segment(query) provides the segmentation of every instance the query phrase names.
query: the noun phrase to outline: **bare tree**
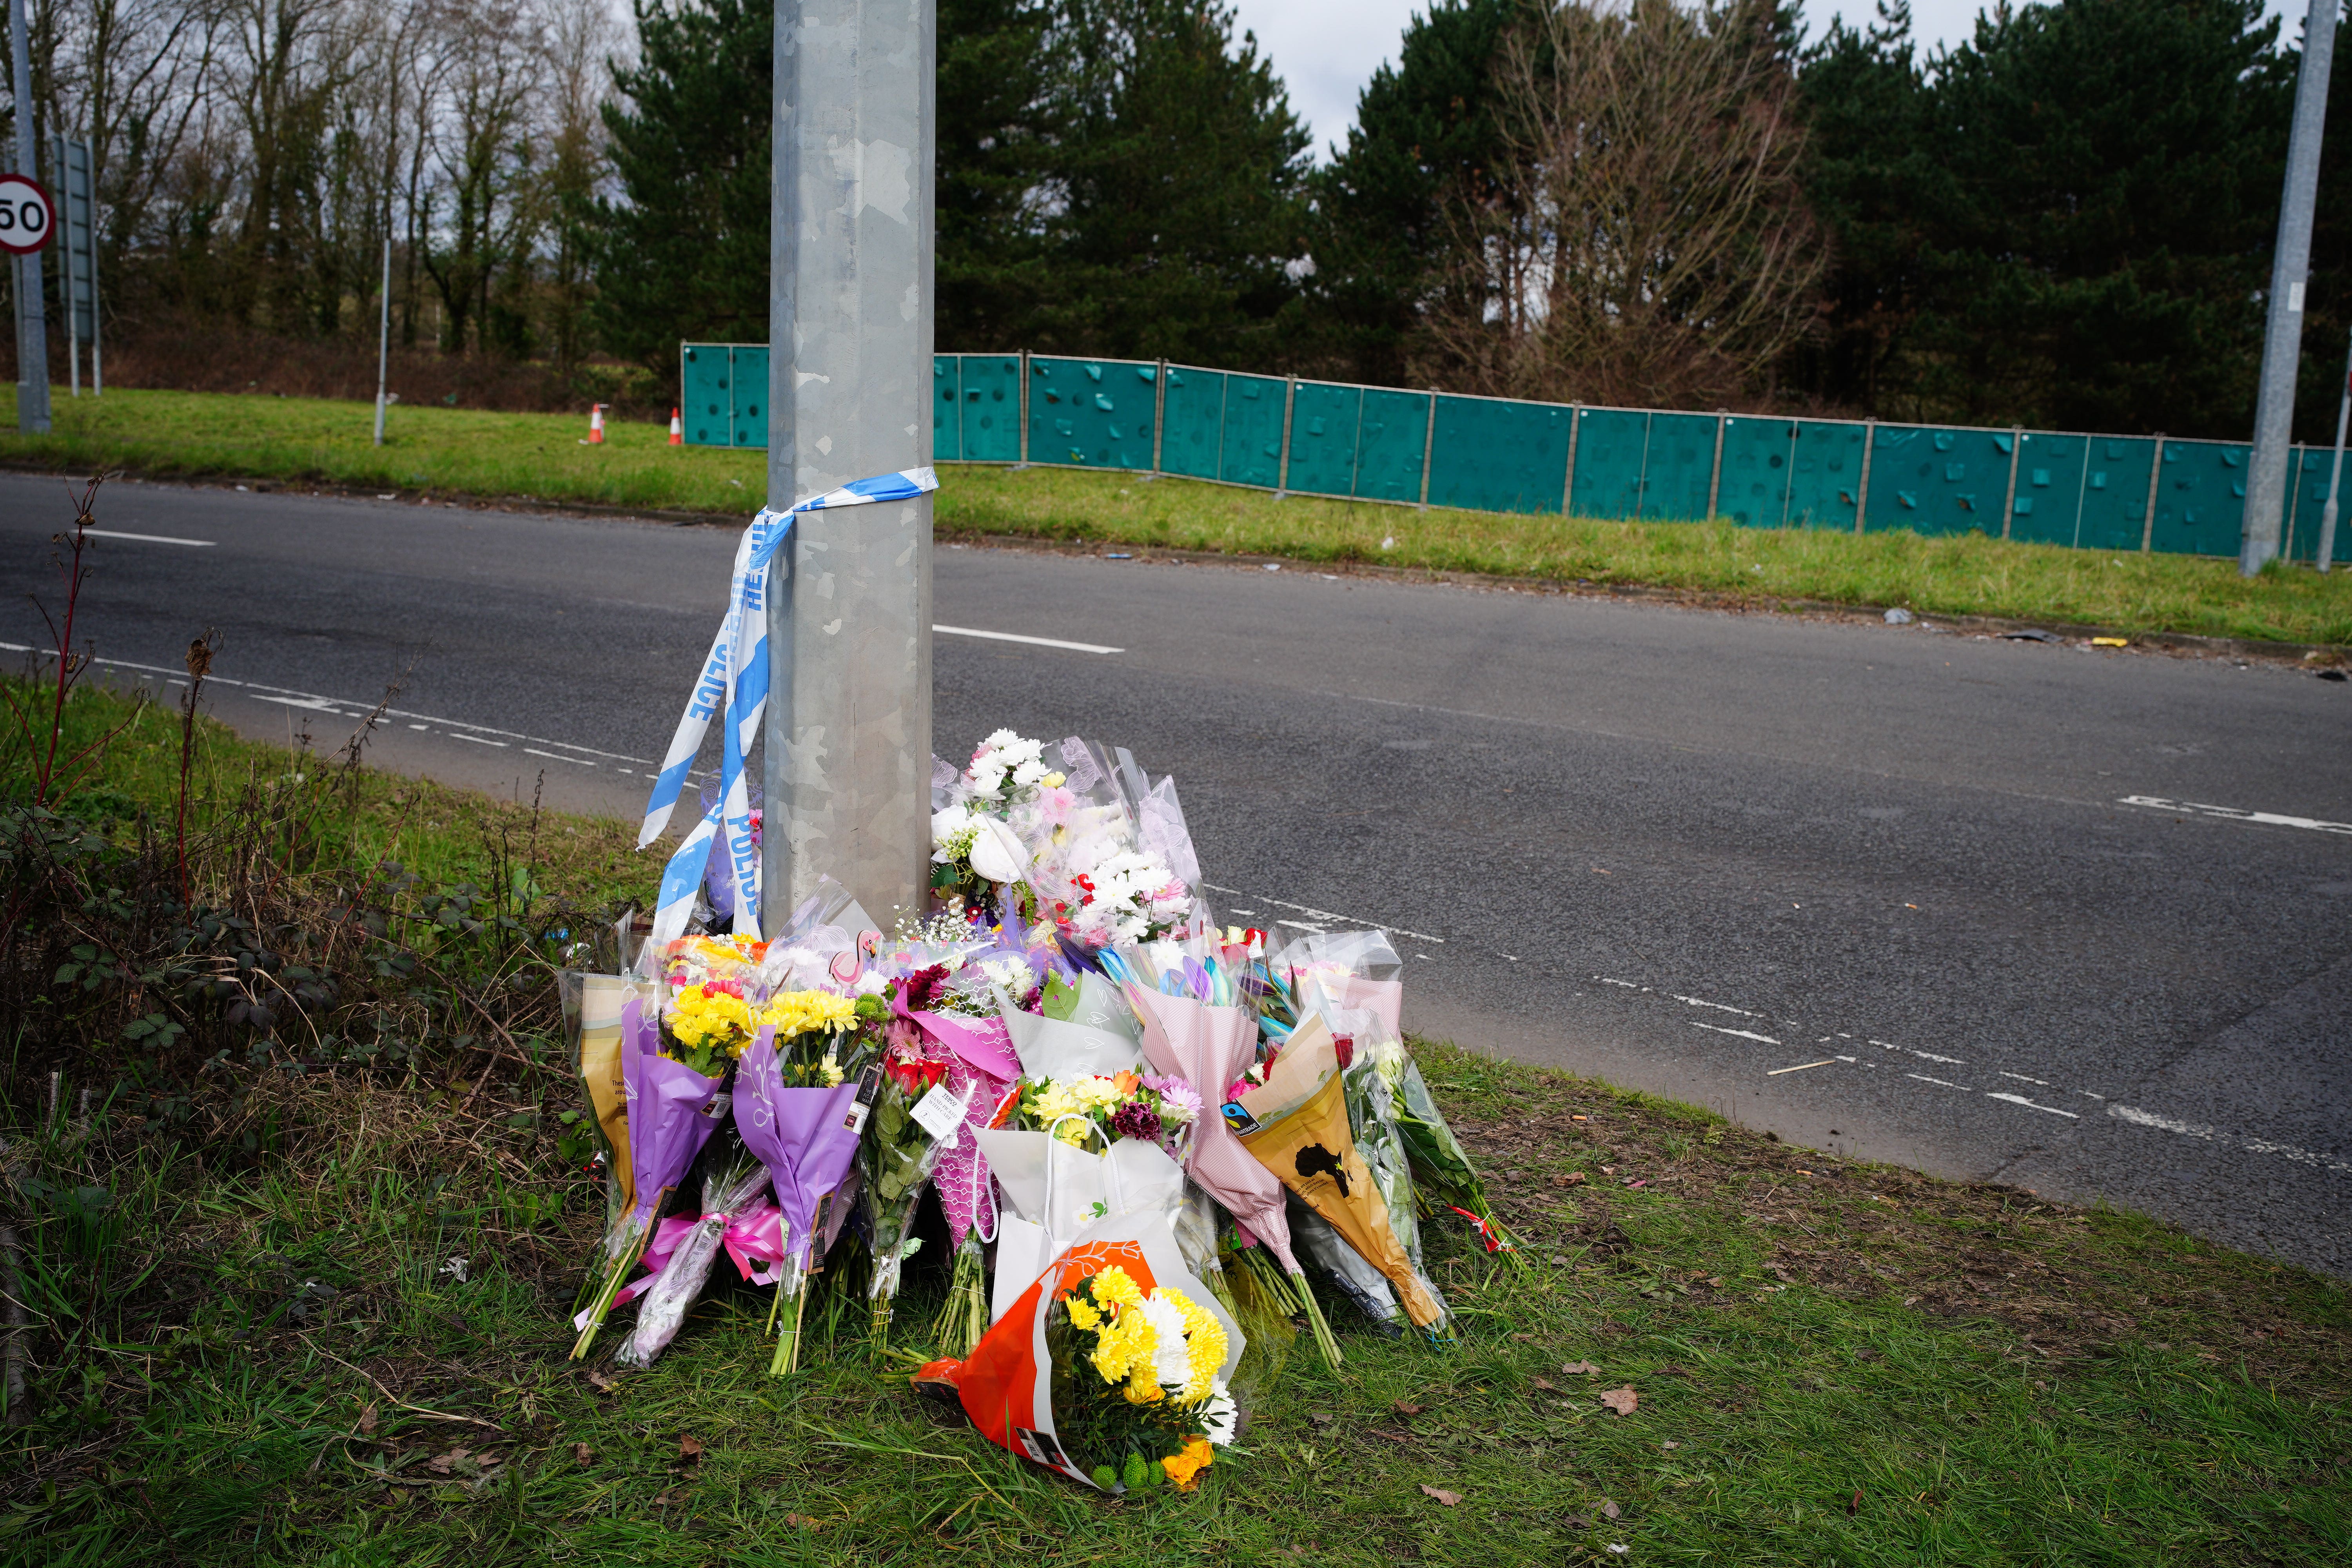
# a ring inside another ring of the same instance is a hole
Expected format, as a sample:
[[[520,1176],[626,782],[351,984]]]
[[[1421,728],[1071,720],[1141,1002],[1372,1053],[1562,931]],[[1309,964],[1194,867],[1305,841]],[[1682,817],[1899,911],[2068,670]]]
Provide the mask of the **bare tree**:
[[[1753,392],[1782,351],[1813,323],[1827,242],[1805,205],[1799,176],[1804,135],[1791,110],[1794,81],[1774,35],[1771,0],[1713,0],[1695,9],[1670,0],[1547,0],[1502,49],[1496,74],[1509,156],[1489,189],[1454,201],[1455,266],[1425,312],[1420,366],[1430,379],[1492,395],[1643,405],[1712,405]]]

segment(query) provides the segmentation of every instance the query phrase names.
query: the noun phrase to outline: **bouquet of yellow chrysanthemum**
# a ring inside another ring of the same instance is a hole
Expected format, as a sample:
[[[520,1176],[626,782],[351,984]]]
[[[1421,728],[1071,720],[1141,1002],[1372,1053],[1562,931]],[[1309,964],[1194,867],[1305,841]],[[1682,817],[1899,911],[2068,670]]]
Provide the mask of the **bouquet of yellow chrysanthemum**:
[[[730,1064],[746,1049],[760,1027],[761,1005],[759,963],[767,944],[746,936],[688,936],[671,942],[663,956],[661,1021],[664,1053],[709,1078],[723,1078]]]

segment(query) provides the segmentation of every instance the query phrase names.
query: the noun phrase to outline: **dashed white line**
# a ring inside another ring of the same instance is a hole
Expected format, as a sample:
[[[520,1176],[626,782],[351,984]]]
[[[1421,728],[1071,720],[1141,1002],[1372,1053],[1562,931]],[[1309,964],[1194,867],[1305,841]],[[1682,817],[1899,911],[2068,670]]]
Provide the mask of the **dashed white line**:
[[[1944,1065],[1969,1065],[1963,1060],[1920,1050],[1874,1038],[1867,1042],[1885,1049],[1901,1051],[1922,1059]]]
[[[1309,921],[1328,922],[1379,931],[1443,946],[1446,940],[1396,925],[1344,915],[1284,900],[1248,894],[1241,890],[1203,882],[1201,886],[1209,890],[1238,897],[1255,897],[1262,903],[1287,909],[1307,916]],[[1314,925],[1294,921],[1278,921],[1275,922],[1311,931],[1317,929]]]
[[[166,536],[156,536],[93,528],[82,531],[90,536],[186,547],[215,547],[217,542]]]
[[[505,742],[492,740],[452,730],[451,734],[452,738],[493,747],[505,748],[509,743]]]
[[[1674,999],[1690,1005],[1715,1009],[1728,1012],[1741,1016],[1755,1017],[1762,1015],[1727,1005],[1716,1003],[1690,996],[1674,995]]]
[[[1780,1045],[1781,1041],[1771,1037],[1750,1031],[1709,1025],[1693,1020],[1686,1020],[1693,1026],[1767,1044]]]
[[[2123,1104],[2109,1104],[2107,1114],[2110,1118],[2136,1125],[2207,1142],[2234,1142],[2245,1152],[2284,1159],[2341,1174],[2352,1174],[2352,1163],[2335,1156],[2265,1139],[2235,1140],[2227,1137],[2210,1125],[2181,1121]]]
[[[1942,1087],[1946,1087],[1970,1092],[1974,1092],[1969,1087],[1916,1073],[1906,1073],[1906,1076],[1916,1080]]]
[[[932,626],[933,633],[1044,647],[1103,655],[1117,655],[1126,651],[1121,647],[1030,636],[936,625]]]
[[[2031,1083],[2044,1087],[2051,1087],[2049,1081],[2033,1078],[2024,1075],[2000,1069],[1997,1075],[2019,1081]]]
[[[581,758],[567,756],[530,747],[521,748],[526,753],[549,759],[562,761],[577,765],[593,767],[596,765]]]
[[[2162,797],[2135,795],[2121,797],[2118,804],[2158,810],[2170,811],[2267,826],[2276,826],[2342,835],[2352,835],[2352,823],[2343,823],[2207,804],[2172,801]]]
[[[2028,1109],[2074,1120],[2079,1120],[2079,1113],[2039,1104],[2022,1096],[2004,1091],[1989,1091],[1985,1097],[2013,1104]]]

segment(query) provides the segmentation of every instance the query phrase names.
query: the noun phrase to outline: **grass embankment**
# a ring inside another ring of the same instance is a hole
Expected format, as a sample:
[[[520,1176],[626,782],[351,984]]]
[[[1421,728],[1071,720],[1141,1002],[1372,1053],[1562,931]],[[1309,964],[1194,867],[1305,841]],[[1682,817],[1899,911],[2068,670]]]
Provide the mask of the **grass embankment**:
[[[34,1425],[0,1436],[0,1563],[1545,1563],[1630,1561],[2039,1563],[2341,1563],[2352,1550],[2344,1399],[2352,1387],[2352,1310],[2344,1285],[2211,1247],[2147,1220],[1861,1165],[1784,1146],[1695,1110],[1424,1041],[1422,1064],[1528,1246],[1526,1273],[1498,1268],[1450,1223],[1431,1223],[1432,1267],[1461,1325],[1454,1348],[1382,1341],[1330,1301],[1348,1360],[1334,1374],[1302,1350],[1199,1494],[1108,1502],[1013,1459],[919,1400],[821,1293],[802,1373],[770,1381],[760,1294],[731,1287],[705,1300],[654,1372],[623,1376],[568,1364],[564,1314],[596,1232],[596,1199],[556,1146],[568,1086],[543,1071],[465,1083],[460,1055],[401,1074],[249,1072],[210,1139],[173,1141],[107,1109],[10,1132],[12,1172],[58,1190],[9,1200],[28,1227]],[[340,830],[458,870],[517,822],[511,805],[365,776],[340,795]],[[527,873],[587,893],[620,888],[596,826],[546,816],[534,842],[582,847]],[[209,732],[221,784],[320,778],[319,762]],[[139,728],[99,786],[131,809],[169,801],[173,779]],[[895,1344],[919,1352],[941,1283],[936,1247],[910,1272]],[[1596,1395],[1630,1386],[1639,1406],[1620,1417]]]
[[[942,531],[1155,546],[1607,584],[1648,584],[1763,605],[1804,600],[2100,626],[2128,634],[2172,632],[2296,643],[2352,644],[2352,576],[2283,567],[2247,582],[2229,561],[2062,549],[1968,537],[1742,529],[1727,524],[1622,522],[1403,508],[1296,497],[1277,502],[1265,492],[1129,475],[958,465],[946,470],[936,513]],[[0,460],[85,470],[117,466],[156,474],[223,475],[404,490],[748,515],[764,497],[762,452],[668,447],[662,426],[614,425],[604,447],[583,446],[584,416],[486,414],[436,407],[395,407],[385,448],[372,447],[368,405],[119,389],[101,400],[57,398],[55,434],[32,440],[15,435],[13,392],[0,388]]]

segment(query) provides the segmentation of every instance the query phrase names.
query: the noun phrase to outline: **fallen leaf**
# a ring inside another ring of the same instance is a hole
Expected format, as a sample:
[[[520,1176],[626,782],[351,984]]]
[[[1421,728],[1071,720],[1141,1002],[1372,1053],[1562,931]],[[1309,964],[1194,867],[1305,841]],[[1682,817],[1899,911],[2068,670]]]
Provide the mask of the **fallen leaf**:
[[[453,1468],[469,1458],[468,1450],[459,1447],[452,1449],[427,1461],[426,1468],[436,1474],[445,1475],[452,1474]]]
[[[620,1390],[620,1384],[598,1370],[592,1368],[585,1373],[591,1383],[601,1394],[608,1395],[615,1394]]]
[[[1455,1506],[1461,1500],[1460,1494],[1442,1489],[1423,1484],[1420,1489],[1424,1494],[1449,1508]]]
[[[1704,1282],[1711,1288],[1717,1289],[1723,1288],[1725,1282],[1721,1277],[1708,1277]]]
[[[1402,1400],[1395,1401],[1391,1407],[1395,1413],[1407,1416],[1416,1415],[1424,1412],[1425,1406]]]
[[[1591,1528],[1591,1521],[1588,1517],[1581,1515],[1570,1515],[1565,1522],[1567,1528],[1575,1531]]]
[[[1526,1333],[1514,1332],[1508,1335],[1509,1339],[1515,1342],[1531,1342],[1536,1336]]]
[[[583,1441],[575,1443],[572,1447],[572,1454],[576,1463],[584,1467],[593,1462],[593,1454],[590,1445]]]
[[[1318,1425],[1328,1426],[1335,1420],[1335,1416],[1329,1412],[1309,1412],[1309,1419]]]
[[[666,1508],[682,1498],[688,1489],[681,1487],[664,1489],[652,1500],[652,1506],[657,1508]]]
[[[1621,1417],[1630,1416],[1638,1405],[1638,1394],[1630,1385],[1603,1393],[1598,1396],[1601,1403],[1611,1409]]]
[[[1533,1380],[1534,1386],[1539,1390],[1550,1392],[1557,1392],[1556,1385],[1542,1377],[1538,1377]]]
[[[1621,1518],[1621,1509],[1612,1500],[1604,1500],[1600,1506],[1600,1512],[1606,1518],[1612,1521]]]
[[[1588,1180],[1587,1174],[1580,1171],[1570,1173],[1564,1180],[1564,1184],[1572,1186],[1585,1184]]]
[[[376,1405],[371,1404],[364,1407],[359,1417],[357,1424],[357,1431],[363,1436],[373,1435],[378,1428],[378,1413]]]
[[[788,1513],[784,1516],[786,1523],[815,1532],[822,1529],[820,1521],[813,1518],[796,1513]]]
[[[1595,1373],[1601,1370],[1597,1365],[1588,1361],[1578,1361],[1562,1364],[1560,1370],[1564,1374],[1581,1375]]]
[[[1861,1504],[1862,1495],[1860,1489],[1856,1488],[1848,1502],[1845,1509],[1850,1517],[1857,1514]]]
[[[692,1434],[681,1435],[678,1451],[681,1458],[689,1463],[698,1460],[704,1451],[704,1446]]]
[[[1617,1173],[1617,1167],[1604,1165],[1600,1168],[1602,1174],[1613,1178]]]

